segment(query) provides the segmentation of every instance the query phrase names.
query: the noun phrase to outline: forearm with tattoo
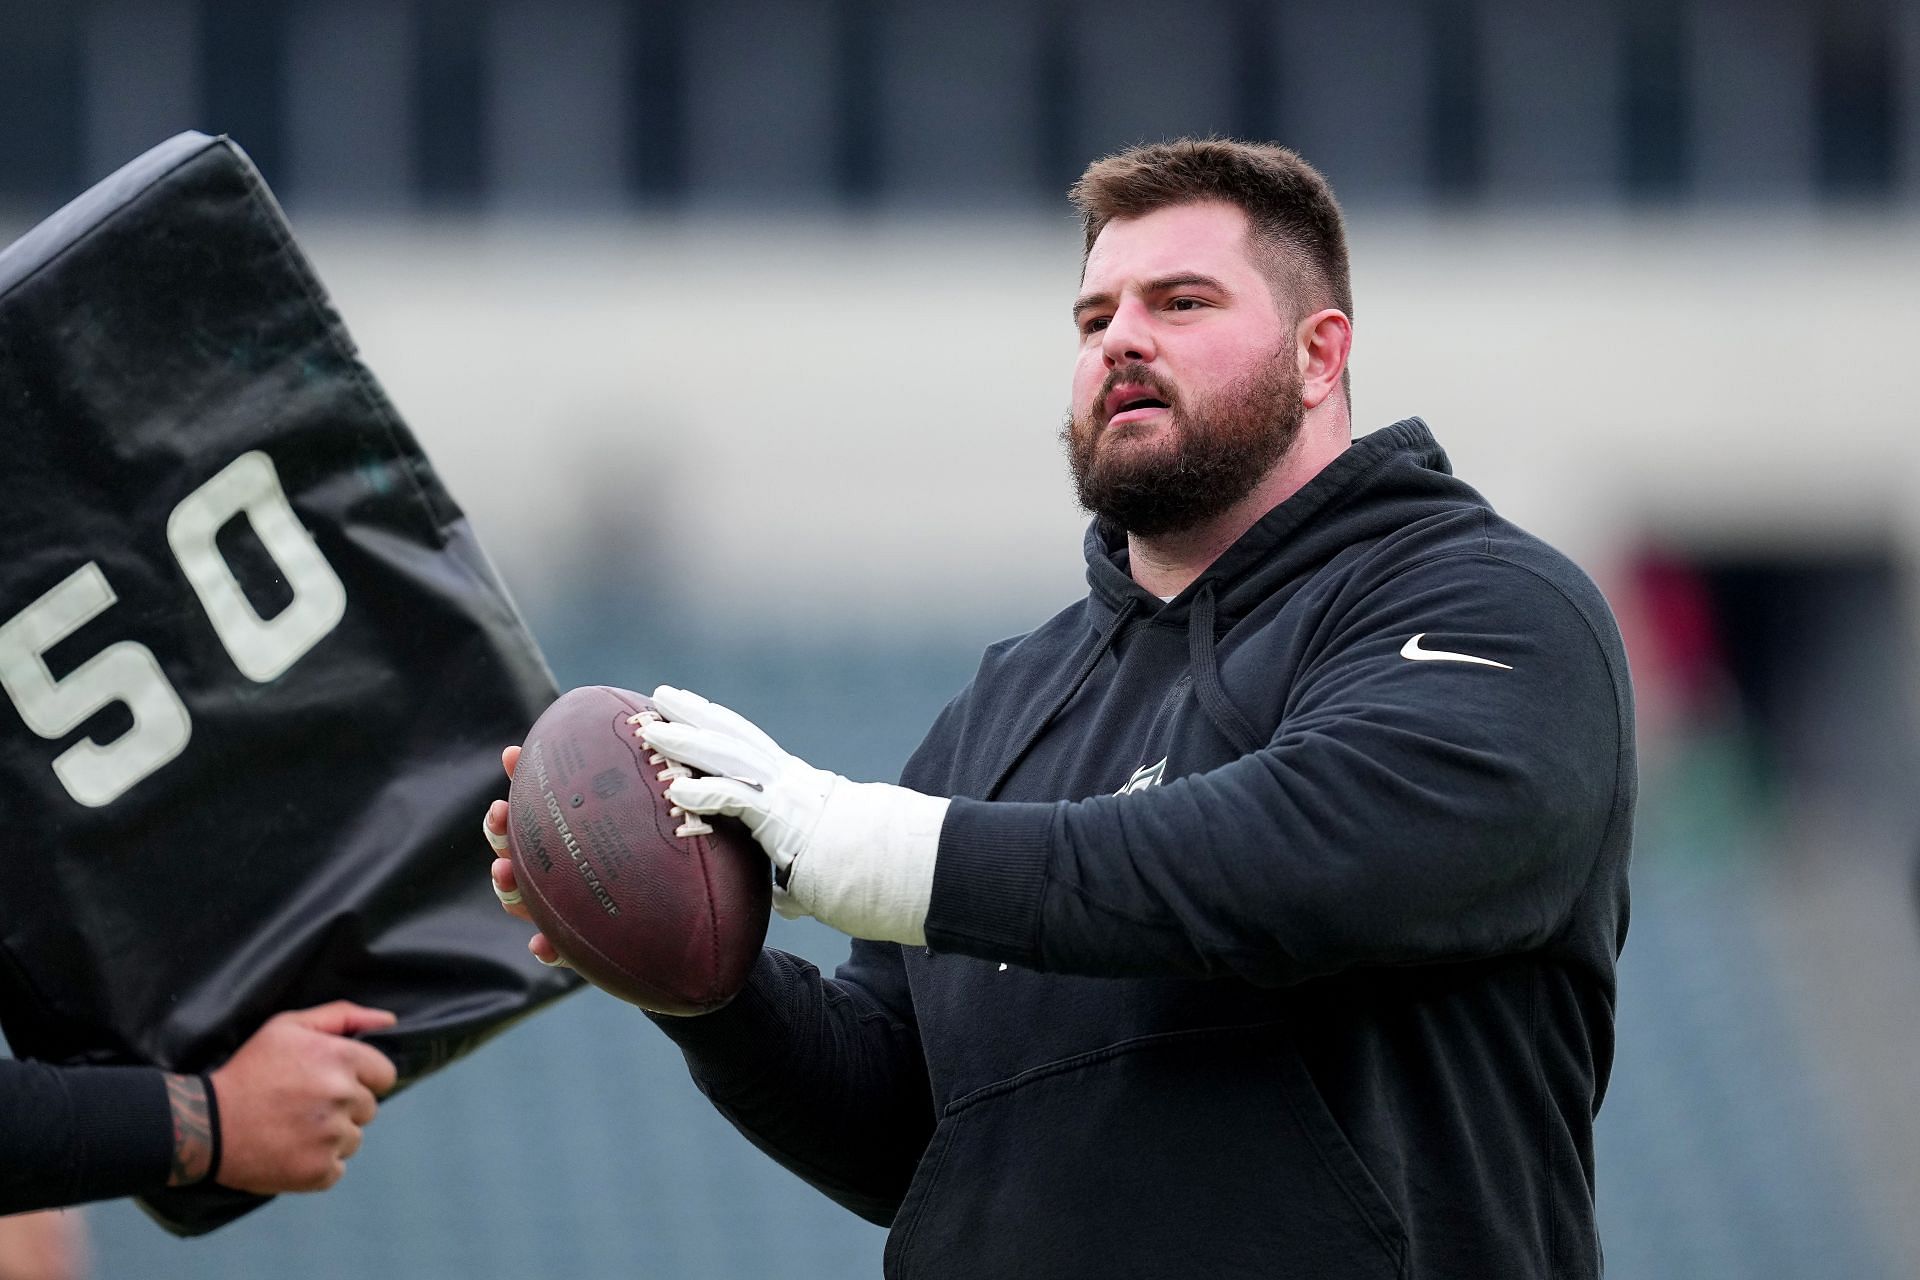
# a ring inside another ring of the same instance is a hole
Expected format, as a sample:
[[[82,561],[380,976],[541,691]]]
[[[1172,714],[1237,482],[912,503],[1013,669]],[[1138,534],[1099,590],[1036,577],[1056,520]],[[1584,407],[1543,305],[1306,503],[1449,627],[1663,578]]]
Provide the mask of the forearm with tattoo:
[[[169,1073],[165,1078],[172,1118],[173,1138],[172,1163],[168,1185],[176,1186],[192,1184],[204,1180],[210,1172],[214,1153],[213,1121],[202,1077]]]

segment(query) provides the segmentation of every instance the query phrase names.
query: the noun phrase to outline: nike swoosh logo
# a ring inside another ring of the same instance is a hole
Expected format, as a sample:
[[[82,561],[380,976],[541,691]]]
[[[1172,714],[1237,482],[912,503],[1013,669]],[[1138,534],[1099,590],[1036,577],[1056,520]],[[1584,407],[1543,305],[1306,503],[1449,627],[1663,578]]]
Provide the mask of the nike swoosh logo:
[[[1426,633],[1417,633],[1408,640],[1399,652],[1403,658],[1416,661],[1447,661],[1483,665],[1504,670],[1513,670],[1511,666],[1485,658],[1467,654],[1422,648],[1420,642]]]

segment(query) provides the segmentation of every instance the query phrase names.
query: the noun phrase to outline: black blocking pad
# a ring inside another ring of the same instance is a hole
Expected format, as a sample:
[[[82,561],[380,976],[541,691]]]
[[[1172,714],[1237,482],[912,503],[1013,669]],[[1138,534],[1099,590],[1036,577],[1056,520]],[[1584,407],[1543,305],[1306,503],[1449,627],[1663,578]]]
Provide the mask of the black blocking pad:
[[[16,1054],[59,1063],[147,1062],[192,1072],[221,1062],[272,1012],[344,998],[396,1010],[400,1026],[372,1038],[412,1081],[576,984],[569,973],[542,969],[525,950],[528,927],[502,914],[487,887],[481,813],[506,787],[497,759],[556,695],[550,673],[464,518],[355,350],[256,169],[227,140],[183,133],[116,173],[0,254],[0,823],[0,1019]],[[148,1196],[148,1211],[181,1233],[208,1231],[258,1202],[214,1187]]]

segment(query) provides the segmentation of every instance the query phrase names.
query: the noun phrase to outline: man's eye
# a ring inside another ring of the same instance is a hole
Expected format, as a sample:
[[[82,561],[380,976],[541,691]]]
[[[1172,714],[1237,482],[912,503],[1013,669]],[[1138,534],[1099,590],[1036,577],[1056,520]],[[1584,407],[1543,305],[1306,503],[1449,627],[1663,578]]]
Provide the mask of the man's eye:
[[[1169,304],[1170,309],[1177,311],[1188,311],[1198,309],[1204,305],[1201,299],[1190,297],[1178,297],[1171,300]]]
[[[1089,334],[1103,330],[1108,326],[1109,321],[1108,317],[1097,316],[1086,319],[1082,324],[1082,333]]]

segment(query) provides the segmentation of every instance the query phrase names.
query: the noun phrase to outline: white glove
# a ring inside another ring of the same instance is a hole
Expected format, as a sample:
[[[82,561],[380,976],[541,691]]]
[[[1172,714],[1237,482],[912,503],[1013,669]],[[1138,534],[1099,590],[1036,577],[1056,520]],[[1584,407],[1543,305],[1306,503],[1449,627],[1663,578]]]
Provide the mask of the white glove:
[[[924,946],[939,837],[949,801],[888,784],[858,783],[809,765],[784,751],[759,728],[736,713],[688,691],[662,685],[651,697],[666,719],[642,727],[645,743],[668,759],[713,776],[676,779],[667,790],[671,802],[692,813],[725,815],[741,819],[768,853],[776,869],[775,907],[785,917],[809,915],[852,936]]]

